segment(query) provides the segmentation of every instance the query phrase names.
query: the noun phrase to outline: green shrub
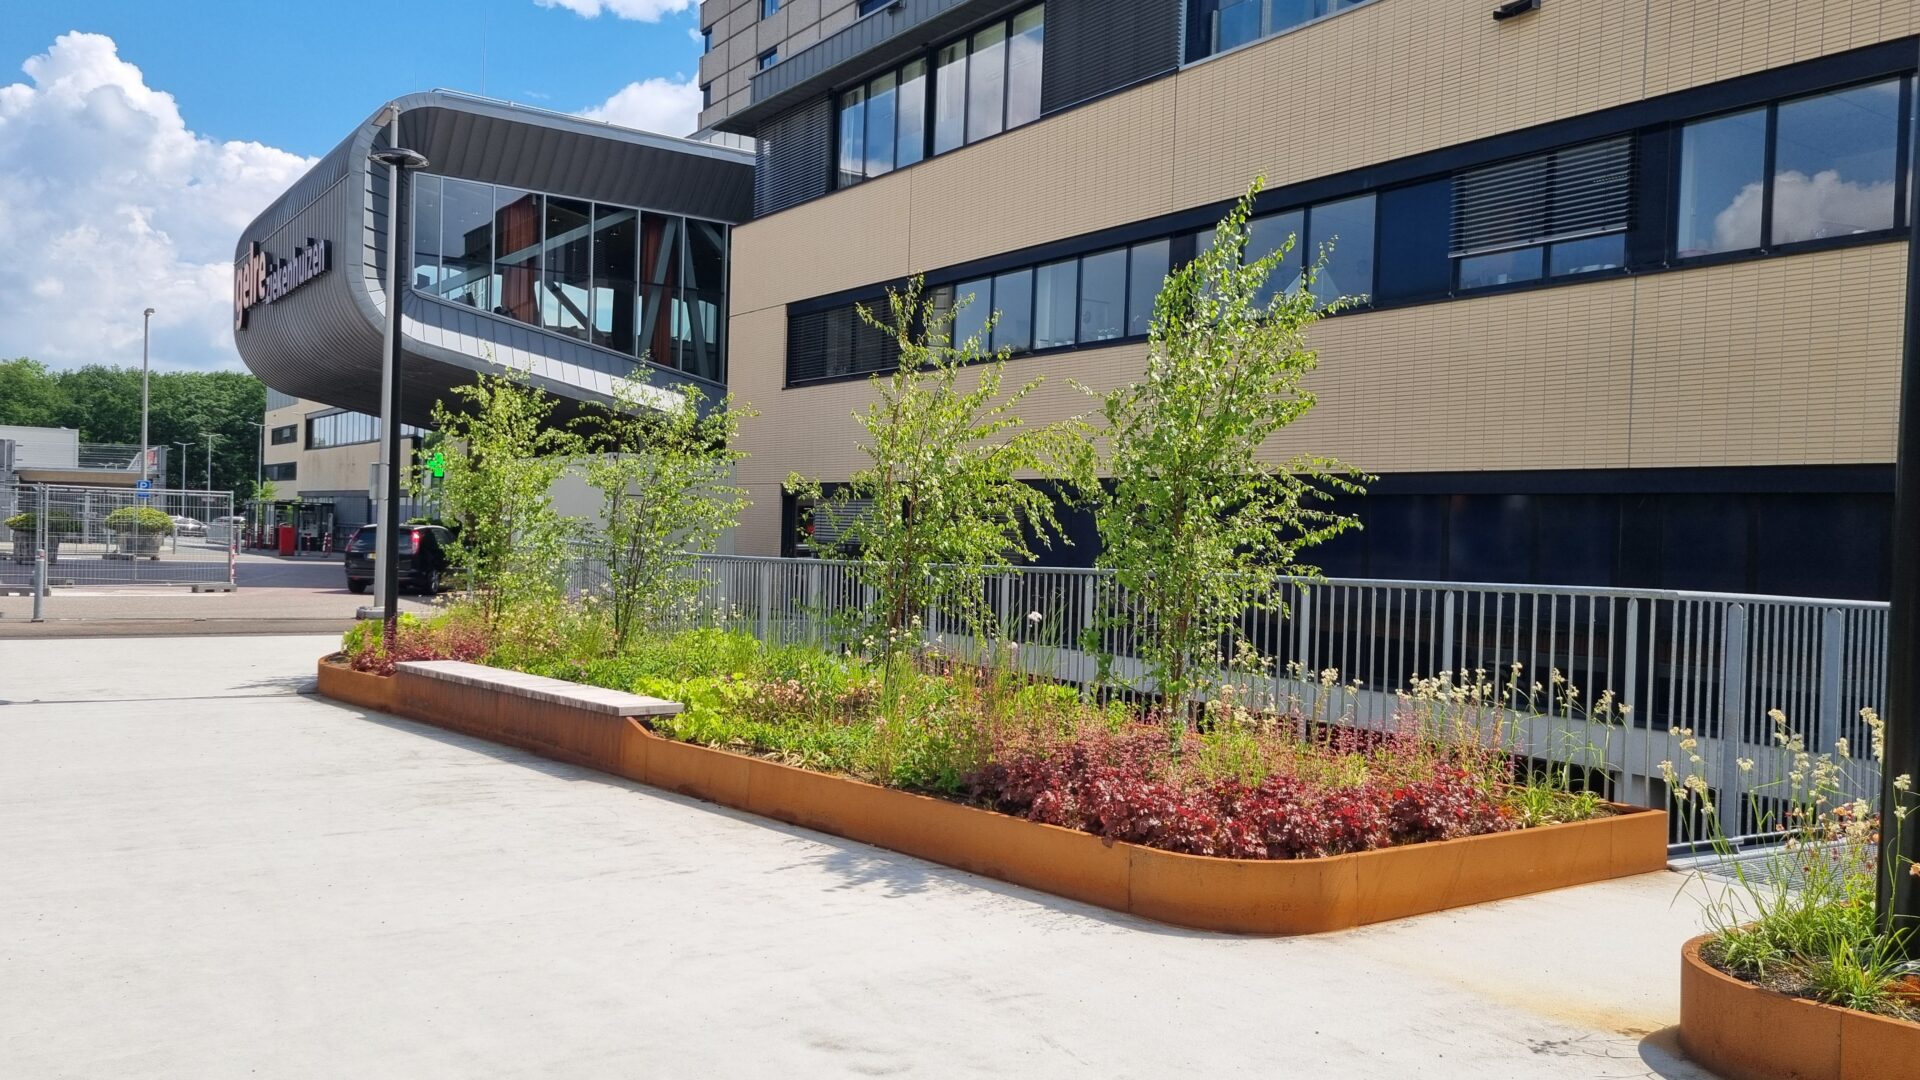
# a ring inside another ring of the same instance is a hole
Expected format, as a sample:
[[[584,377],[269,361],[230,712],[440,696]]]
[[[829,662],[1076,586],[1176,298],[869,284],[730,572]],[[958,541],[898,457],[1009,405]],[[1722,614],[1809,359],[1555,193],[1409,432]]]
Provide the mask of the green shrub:
[[[49,532],[55,535],[68,535],[77,534],[82,531],[82,525],[79,519],[70,513],[63,510],[53,510],[48,515]],[[38,515],[37,511],[23,511],[6,519],[4,523],[7,528],[16,532],[32,532],[37,529]]]
[[[173,531],[172,519],[163,512],[149,507],[139,506],[126,506],[113,511],[106,516],[102,524],[108,532],[154,535],[166,535]]]

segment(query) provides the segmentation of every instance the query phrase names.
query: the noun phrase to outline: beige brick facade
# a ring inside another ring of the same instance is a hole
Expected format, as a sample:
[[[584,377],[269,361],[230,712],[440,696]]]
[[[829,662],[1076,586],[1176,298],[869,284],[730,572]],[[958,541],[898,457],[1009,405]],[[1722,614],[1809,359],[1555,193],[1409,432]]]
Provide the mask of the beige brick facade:
[[[763,414],[745,426],[743,478],[756,499],[739,550],[776,551],[780,482],[790,470],[839,480],[860,461],[853,411],[868,395],[863,382],[784,390],[785,304],[1231,198],[1258,172],[1273,186],[1310,179],[1916,33],[1920,7],[1911,0],[1698,0],[1550,0],[1538,14],[1496,25],[1484,0],[1381,0],[1361,8],[735,229],[730,360],[734,392]],[[1886,243],[1341,316],[1316,328],[1318,409],[1268,451],[1332,453],[1372,472],[1862,463],[1891,461],[1906,247]],[[1014,362],[1011,376],[1047,375],[1027,414],[1038,422],[1090,407],[1071,380],[1105,388],[1140,371],[1145,346],[1133,344]]]

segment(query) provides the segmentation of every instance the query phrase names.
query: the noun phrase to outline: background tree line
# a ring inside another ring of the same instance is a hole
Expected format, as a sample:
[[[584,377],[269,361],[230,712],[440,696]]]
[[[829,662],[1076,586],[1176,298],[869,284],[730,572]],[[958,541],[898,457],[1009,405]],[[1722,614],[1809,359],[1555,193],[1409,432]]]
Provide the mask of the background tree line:
[[[164,447],[176,442],[192,442],[187,468],[187,485],[198,490],[206,478],[206,441],[201,432],[217,432],[212,459],[212,488],[234,492],[237,499],[245,497],[254,480],[260,434],[249,422],[263,419],[266,388],[255,376],[241,372],[168,372],[154,372],[150,377],[149,437],[152,445]],[[0,424],[75,428],[82,442],[138,444],[140,438],[141,371],[137,368],[97,365],[58,371],[25,357],[0,361]],[[171,447],[164,487],[180,485],[180,446]]]

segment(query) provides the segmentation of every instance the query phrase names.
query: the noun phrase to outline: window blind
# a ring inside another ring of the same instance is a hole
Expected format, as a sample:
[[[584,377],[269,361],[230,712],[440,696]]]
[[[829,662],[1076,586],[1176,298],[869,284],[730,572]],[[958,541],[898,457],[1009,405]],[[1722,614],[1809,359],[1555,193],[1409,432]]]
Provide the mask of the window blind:
[[[1459,257],[1623,230],[1628,228],[1632,193],[1632,137],[1621,136],[1462,172],[1454,178],[1450,256]]]

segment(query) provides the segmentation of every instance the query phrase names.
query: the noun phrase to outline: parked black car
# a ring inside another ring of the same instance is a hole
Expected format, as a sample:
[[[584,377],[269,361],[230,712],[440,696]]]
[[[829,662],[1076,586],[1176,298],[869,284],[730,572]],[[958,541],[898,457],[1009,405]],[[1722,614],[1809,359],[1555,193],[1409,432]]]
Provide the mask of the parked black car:
[[[395,536],[398,562],[398,581],[401,589],[429,593],[440,592],[451,581],[449,549],[454,534],[444,526],[428,524],[400,525]],[[356,530],[347,543],[344,554],[347,588],[354,593],[366,593],[372,586],[378,569],[374,556],[378,526],[370,522]]]

